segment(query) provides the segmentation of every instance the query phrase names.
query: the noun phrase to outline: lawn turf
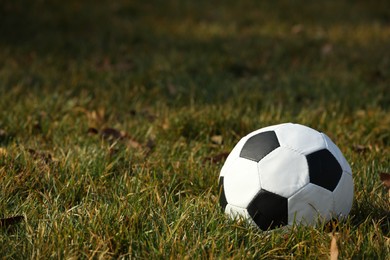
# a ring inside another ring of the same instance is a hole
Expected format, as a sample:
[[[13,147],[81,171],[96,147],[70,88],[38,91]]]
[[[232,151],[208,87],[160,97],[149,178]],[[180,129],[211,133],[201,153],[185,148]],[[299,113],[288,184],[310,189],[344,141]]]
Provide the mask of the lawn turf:
[[[300,1],[146,1],[39,1],[14,1],[0,4],[0,219],[24,215],[23,222],[0,226],[0,256],[7,258],[118,258],[123,257],[148,259],[163,258],[327,258],[330,254],[331,232],[336,234],[340,258],[387,259],[390,254],[390,210],[389,195],[379,179],[379,172],[390,172],[390,4],[386,1],[327,1],[323,3]],[[331,226],[324,224],[313,227],[294,226],[290,231],[261,232],[245,223],[227,220],[218,207],[218,177],[224,156],[244,134],[264,126],[290,121],[307,125],[328,134],[344,153],[352,168],[355,186],[354,204],[348,220]]]

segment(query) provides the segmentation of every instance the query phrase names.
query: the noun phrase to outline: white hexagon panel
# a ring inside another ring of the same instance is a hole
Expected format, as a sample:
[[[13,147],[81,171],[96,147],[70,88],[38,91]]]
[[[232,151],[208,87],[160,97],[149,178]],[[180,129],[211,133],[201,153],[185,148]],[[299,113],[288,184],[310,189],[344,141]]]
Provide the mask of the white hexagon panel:
[[[309,176],[308,165],[305,156],[289,148],[279,147],[270,153],[258,163],[258,171],[259,169],[261,187],[266,190],[287,198],[309,183]]]
[[[332,192],[316,185],[308,184],[305,188],[300,190],[295,194],[288,199],[288,222],[291,226],[295,222],[307,225],[312,225],[321,217],[327,220],[330,220],[333,212],[333,199]]]
[[[223,178],[224,189],[229,192],[225,193],[226,201],[230,204],[234,206],[239,207],[246,208],[250,202],[260,189],[260,183],[259,176],[257,168],[257,163],[252,161],[241,158],[237,158],[228,170]]]

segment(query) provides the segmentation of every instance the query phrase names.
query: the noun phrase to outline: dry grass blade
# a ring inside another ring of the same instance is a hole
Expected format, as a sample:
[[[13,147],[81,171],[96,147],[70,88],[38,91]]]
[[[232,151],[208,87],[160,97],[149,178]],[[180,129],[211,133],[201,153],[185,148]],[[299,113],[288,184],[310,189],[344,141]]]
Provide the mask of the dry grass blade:
[[[6,156],[8,153],[6,149],[1,147],[0,148],[0,156]]]
[[[18,223],[19,223],[24,220],[24,216],[20,215],[16,216],[15,216],[7,218],[0,219],[0,227],[8,227],[12,225],[14,225]]]
[[[385,187],[389,189],[390,189],[390,175],[389,173],[385,173],[383,172],[381,173],[380,174],[380,179]]]

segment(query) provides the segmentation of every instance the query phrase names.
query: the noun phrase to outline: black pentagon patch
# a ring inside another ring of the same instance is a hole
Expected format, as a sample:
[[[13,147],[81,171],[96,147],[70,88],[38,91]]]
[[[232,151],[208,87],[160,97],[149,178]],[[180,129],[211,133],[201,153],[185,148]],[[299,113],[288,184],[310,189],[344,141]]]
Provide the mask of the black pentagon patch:
[[[268,132],[263,132],[253,136],[248,139],[244,145],[240,153],[240,157],[248,159],[253,161],[258,162],[268,154],[272,151],[280,146],[279,142],[276,135],[274,131],[266,131]]]
[[[260,229],[264,230],[273,229],[277,227],[287,225],[288,221],[288,202],[287,198],[281,196],[265,190],[261,189],[259,192],[250,203],[247,208],[249,214]]]
[[[336,158],[332,154],[329,150],[325,149],[317,151],[306,156],[308,164],[309,170],[310,182],[317,185],[329,190],[333,191],[337,186],[342,174],[342,169]]]
[[[227,202],[225,194],[224,189],[223,183],[224,177],[220,177],[219,180],[219,190],[220,194],[219,201],[221,208],[222,206],[222,211],[224,212],[227,205]]]

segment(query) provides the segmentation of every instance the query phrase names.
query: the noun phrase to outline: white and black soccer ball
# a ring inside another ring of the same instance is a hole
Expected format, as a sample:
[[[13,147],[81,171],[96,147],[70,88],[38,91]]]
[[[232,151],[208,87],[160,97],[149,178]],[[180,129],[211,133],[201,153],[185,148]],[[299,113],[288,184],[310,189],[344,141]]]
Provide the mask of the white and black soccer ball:
[[[233,149],[227,158],[220,172],[219,183],[221,188],[220,203],[225,213],[233,218],[242,217],[257,225],[261,230],[266,230],[295,223],[314,225],[319,219],[326,220],[346,217],[349,213],[352,205],[354,188],[351,168],[338,147],[332,142],[328,136],[311,128],[298,124],[286,123],[263,128],[253,132],[242,138]]]

